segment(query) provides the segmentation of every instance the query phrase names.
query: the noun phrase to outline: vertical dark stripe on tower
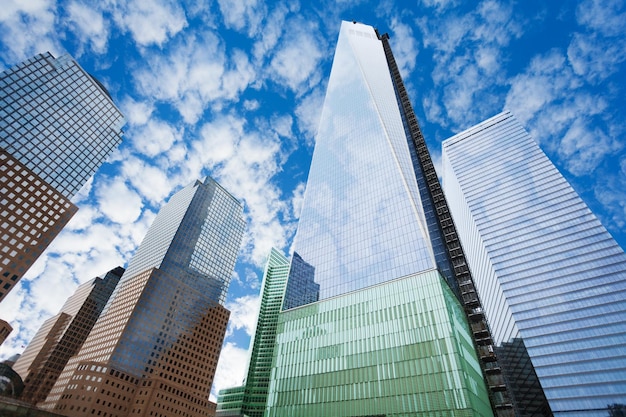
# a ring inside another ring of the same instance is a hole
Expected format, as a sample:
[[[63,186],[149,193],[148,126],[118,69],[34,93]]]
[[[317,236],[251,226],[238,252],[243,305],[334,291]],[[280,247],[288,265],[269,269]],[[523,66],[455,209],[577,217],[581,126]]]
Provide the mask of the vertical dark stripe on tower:
[[[406,131],[409,137],[409,147],[413,156],[414,169],[418,178],[418,183],[422,182],[425,186],[419,189],[426,206],[431,205],[435,216],[429,216],[429,231],[431,235],[440,236],[444,247],[447,262],[437,259],[438,266],[463,305],[472,331],[475,346],[489,391],[492,407],[497,416],[514,416],[515,412],[495,351],[492,336],[473,282],[459,238],[427,147],[388,41],[388,34],[377,34],[382,43],[393,82]],[[449,276],[446,269],[451,270],[453,277]],[[450,268],[441,264],[450,263]],[[424,178],[420,182],[420,172]],[[437,243],[432,243],[436,250]]]

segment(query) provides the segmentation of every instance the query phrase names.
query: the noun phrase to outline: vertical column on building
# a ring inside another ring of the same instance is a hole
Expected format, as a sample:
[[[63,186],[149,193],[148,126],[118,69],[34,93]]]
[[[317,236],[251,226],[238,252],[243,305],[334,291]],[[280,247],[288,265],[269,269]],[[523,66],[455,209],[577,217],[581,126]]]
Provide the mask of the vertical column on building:
[[[453,272],[459,288],[459,294],[473,334],[474,344],[480,360],[484,378],[488,387],[491,403],[496,414],[500,417],[515,415],[513,405],[496,355],[492,336],[470,273],[449,209],[423,136],[411,104],[388,41],[389,36],[385,34],[378,37],[382,42],[389,68],[397,93],[401,110],[405,116],[412,141],[417,153],[421,169],[424,174],[432,201],[437,214],[436,218],[444,240],[447,253],[453,268]]]

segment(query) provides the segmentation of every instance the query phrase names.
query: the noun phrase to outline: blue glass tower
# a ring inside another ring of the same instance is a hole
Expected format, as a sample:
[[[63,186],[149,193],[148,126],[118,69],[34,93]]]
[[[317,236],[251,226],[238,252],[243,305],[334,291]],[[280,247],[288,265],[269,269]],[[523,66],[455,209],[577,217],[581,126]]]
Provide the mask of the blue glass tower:
[[[511,382],[527,388],[520,400],[534,405],[536,390],[528,389],[539,382],[553,414],[559,416],[607,416],[611,405],[626,403],[626,255],[557,169],[511,113],[505,111],[443,142],[444,185],[467,257],[492,330],[493,336]]]

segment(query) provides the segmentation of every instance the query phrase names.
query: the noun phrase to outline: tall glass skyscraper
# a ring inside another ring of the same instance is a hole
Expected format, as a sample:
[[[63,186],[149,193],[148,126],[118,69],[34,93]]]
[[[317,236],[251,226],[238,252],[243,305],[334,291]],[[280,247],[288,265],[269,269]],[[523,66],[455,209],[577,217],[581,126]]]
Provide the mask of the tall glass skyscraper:
[[[76,212],[78,208],[69,201],[121,142],[124,118],[101,83],[87,73],[68,55],[56,58],[45,52],[0,73],[0,196],[3,208],[0,212],[0,238],[4,249],[0,252],[0,301],[4,298]]]
[[[462,278],[451,265],[459,245],[445,239],[445,229],[453,236],[454,228],[446,214],[445,201],[386,37],[380,36],[372,27],[350,21],[342,23],[317,136],[285,294],[284,309],[279,318],[266,416],[410,416],[422,414],[468,416],[493,415],[488,392],[466,313],[479,305],[462,304],[461,281],[471,287],[471,277]],[[490,387],[504,386],[496,377]],[[494,401],[507,410],[506,401]],[[477,310],[477,323],[483,323]]]
[[[245,225],[242,205],[215,181],[208,178],[191,184],[179,191],[162,207],[128,267],[104,311],[78,354],[69,361],[44,404],[44,408],[69,416],[109,415],[119,417],[133,415],[167,416],[178,415],[208,416],[214,414],[215,406],[208,399],[229,316],[223,305],[241,242]]]
[[[513,371],[509,378],[515,384],[531,386],[535,379],[532,366],[553,414],[559,416],[607,416],[611,405],[626,404],[626,255],[598,220],[521,125],[509,112],[504,112],[443,142],[444,188],[481,298],[503,363]],[[534,391],[529,389],[522,393],[532,404]]]
[[[254,336],[251,341],[249,350],[250,358],[244,386],[225,389],[219,392],[216,416],[222,417],[233,416],[263,417],[266,406],[273,355],[276,338],[276,331],[278,320],[278,316],[281,310],[289,268],[289,261],[277,250],[272,248],[265,267],[261,288],[259,312]]]

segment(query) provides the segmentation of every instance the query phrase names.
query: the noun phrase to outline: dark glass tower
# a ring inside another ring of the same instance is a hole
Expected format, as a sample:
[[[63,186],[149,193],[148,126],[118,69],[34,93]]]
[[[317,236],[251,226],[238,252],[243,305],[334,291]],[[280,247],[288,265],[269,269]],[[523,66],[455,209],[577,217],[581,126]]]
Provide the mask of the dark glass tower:
[[[69,56],[54,58],[49,52],[36,56],[0,73],[0,197],[3,208],[0,212],[0,239],[7,250],[0,252],[0,301],[4,298],[76,212],[77,208],[70,200],[121,142],[124,118],[103,86],[85,71]]]
[[[133,415],[169,416],[176,415],[210,416],[216,408],[208,399],[230,312],[223,305],[244,231],[243,209],[240,203],[214,180],[209,178],[189,185],[172,196],[167,204],[162,207],[134,256],[104,311],[78,354],[70,360],[44,404],[44,408],[69,416],[113,415],[119,417]]]
[[[493,414],[486,379],[491,389],[493,409],[505,415],[511,411],[483,317],[440,186],[385,35],[381,37],[372,27],[343,21],[324,104],[294,248],[283,311],[279,317],[267,415],[403,416],[436,413],[473,416]],[[490,368],[485,379],[481,368]]]

